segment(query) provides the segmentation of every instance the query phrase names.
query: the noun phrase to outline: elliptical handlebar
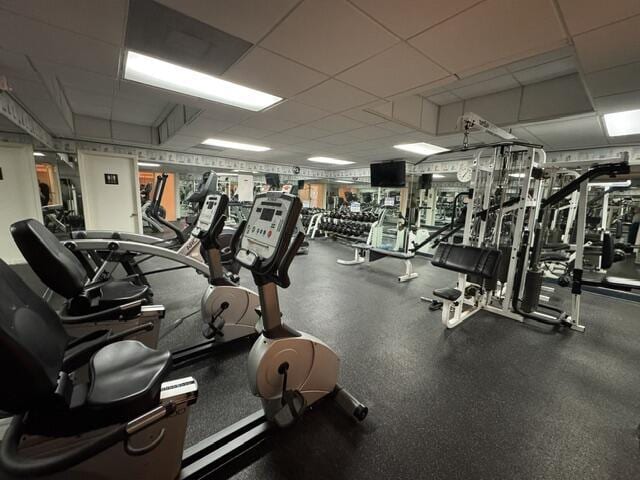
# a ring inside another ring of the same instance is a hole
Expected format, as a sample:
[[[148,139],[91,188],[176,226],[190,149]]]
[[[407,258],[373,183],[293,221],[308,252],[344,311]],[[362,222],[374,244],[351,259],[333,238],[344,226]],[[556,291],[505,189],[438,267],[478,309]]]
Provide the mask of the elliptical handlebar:
[[[225,224],[227,218],[226,215],[221,215],[218,219],[201,241],[205,249],[214,248],[220,250],[220,246],[218,238],[224,228]]]
[[[229,248],[234,257],[238,250],[238,246],[241,238],[244,232],[247,222],[246,220],[242,220],[238,226],[232,237]]]
[[[298,251],[305,239],[305,234],[299,231],[286,252],[278,266],[275,277],[275,283],[282,288],[288,288],[291,282],[288,273],[289,268]]]

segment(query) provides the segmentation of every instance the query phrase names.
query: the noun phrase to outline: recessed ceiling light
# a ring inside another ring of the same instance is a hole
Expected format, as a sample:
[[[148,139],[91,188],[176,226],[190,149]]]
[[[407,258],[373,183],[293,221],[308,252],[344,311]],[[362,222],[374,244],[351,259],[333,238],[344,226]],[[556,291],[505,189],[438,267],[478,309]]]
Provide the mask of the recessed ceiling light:
[[[343,180],[334,180],[338,183],[348,184],[352,184],[354,183],[353,181]]]
[[[124,76],[125,79],[184,94],[230,105],[254,111],[260,111],[282,100],[280,97],[246,87],[203,73],[129,50],[127,54]]]
[[[160,167],[160,164],[156,163],[148,162],[138,162],[138,166],[147,167]]]
[[[45,154],[41,152],[33,152],[33,156],[37,157],[41,157],[45,156]]]
[[[607,131],[609,137],[640,134],[640,109],[634,110],[614,113],[606,114],[603,116]]]
[[[422,155],[430,155],[447,151],[449,149],[434,145],[423,142],[419,142],[417,143],[403,144],[395,145],[394,148]]]
[[[512,173],[508,175],[511,177],[518,178],[523,178],[525,177],[525,173]]]
[[[445,178],[445,175],[439,174],[433,174],[432,177],[437,179],[440,178]]]
[[[248,151],[261,152],[271,150],[271,148],[269,147],[240,143],[218,139],[210,138],[203,141],[202,143],[206,145],[242,150]]]
[[[326,157],[319,156],[317,157],[309,157],[308,160],[312,162],[329,164],[340,165],[346,165],[355,163],[356,162]]]

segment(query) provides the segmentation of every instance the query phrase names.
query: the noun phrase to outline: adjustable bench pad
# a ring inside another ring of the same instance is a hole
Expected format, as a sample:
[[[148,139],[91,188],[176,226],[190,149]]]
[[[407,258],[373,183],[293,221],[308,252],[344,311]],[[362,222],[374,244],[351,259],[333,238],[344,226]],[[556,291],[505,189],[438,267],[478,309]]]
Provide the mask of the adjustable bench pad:
[[[494,277],[496,273],[501,255],[500,250],[489,249],[483,248],[441,243],[438,247],[431,261],[432,265],[465,274],[479,276],[485,279],[489,279]]]

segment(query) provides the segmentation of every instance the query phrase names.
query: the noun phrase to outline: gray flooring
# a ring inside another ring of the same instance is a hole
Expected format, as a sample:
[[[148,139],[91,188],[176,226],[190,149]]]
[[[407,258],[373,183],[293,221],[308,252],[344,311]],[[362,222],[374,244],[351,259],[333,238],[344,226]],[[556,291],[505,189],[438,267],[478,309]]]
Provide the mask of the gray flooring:
[[[365,266],[338,266],[335,258],[351,258],[352,250],[330,241],[312,241],[310,255],[296,257],[291,268],[292,287],[279,292],[285,321],[326,341],[342,358],[341,383],[370,408],[369,418],[359,424],[349,419],[329,401],[318,406],[293,427],[277,433],[266,446],[265,453],[233,477],[239,479],[415,479],[419,478],[466,479],[640,479],[640,367],[640,327],[637,304],[595,295],[583,295],[583,322],[588,326],[585,333],[555,331],[548,327],[524,324],[486,313],[478,314],[455,329],[446,331],[440,323],[440,312],[430,312],[418,298],[454,281],[453,274],[430,266],[427,259],[417,258],[414,264],[421,277],[400,285],[395,277],[403,271],[403,262],[387,258]],[[187,441],[189,445],[257,410],[261,403],[248,392],[245,349],[201,362],[178,373],[193,376],[199,381],[199,400],[192,410]],[[206,281],[187,270],[152,279],[157,300],[167,305],[167,321],[197,309]],[[174,348],[200,339],[200,321],[196,316],[162,341],[163,348]],[[241,283],[251,289],[253,281],[245,271]],[[566,291],[555,302],[567,304]]]
[[[291,268],[292,286],[280,294],[285,321],[328,342],[342,357],[341,382],[371,408],[369,417],[358,425],[329,403],[322,404],[294,427],[280,433],[271,441],[267,453],[235,476],[239,479],[266,478],[282,479],[463,478],[523,478],[640,479],[640,454],[638,431],[640,420],[640,328],[636,304],[594,295],[584,295],[583,310],[587,333],[559,332],[544,326],[523,324],[486,313],[478,314],[454,330],[444,331],[437,312],[430,312],[419,297],[453,281],[454,275],[431,266],[421,257],[414,262],[420,278],[400,285],[395,278],[404,269],[401,261],[384,259],[366,266],[347,267],[336,264],[335,258],[351,258],[352,250],[325,240],[312,242],[310,255],[297,257]],[[246,349],[198,364],[180,373],[193,375],[200,384],[200,397],[192,412],[187,441],[191,444],[259,408],[259,401],[249,394],[246,377]],[[196,307],[205,281],[184,271],[154,283],[158,301],[164,298],[170,315],[187,313]],[[199,337],[199,319],[195,319],[164,339],[163,346],[172,348]],[[253,280],[245,273],[242,284],[251,288]],[[567,303],[566,294],[556,302]]]

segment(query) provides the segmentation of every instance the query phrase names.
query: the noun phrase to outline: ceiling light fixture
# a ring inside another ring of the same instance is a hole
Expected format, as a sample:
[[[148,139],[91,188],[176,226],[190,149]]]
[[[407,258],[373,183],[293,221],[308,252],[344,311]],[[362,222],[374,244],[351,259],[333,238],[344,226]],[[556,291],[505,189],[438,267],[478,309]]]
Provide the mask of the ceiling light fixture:
[[[253,111],[260,111],[282,100],[282,98],[237,84],[206,74],[165,61],[129,50],[127,54],[124,76],[125,79],[180,93]]]
[[[236,142],[223,140],[219,139],[210,138],[203,141],[202,144],[213,146],[234,149],[257,152],[262,152],[267,151],[272,149],[269,147],[255,145]]]
[[[640,109],[634,110],[605,114],[603,118],[605,123],[607,132],[610,137],[631,135],[640,134]]]
[[[519,178],[523,178],[525,177],[525,173],[512,173],[508,175],[510,176],[508,177]]]
[[[319,163],[331,164],[336,165],[344,165],[353,164],[356,162],[338,159],[337,159],[329,157],[318,156],[316,157],[310,157],[309,156],[308,161]]]
[[[33,152],[33,156],[38,157],[44,157],[45,155],[44,153],[40,152]]]
[[[425,156],[443,152],[448,151],[449,149],[434,145],[423,142],[416,143],[404,144],[395,145],[394,148]]]
[[[348,184],[352,184],[354,183],[353,181],[343,180],[334,180],[338,183]]]
[[[445,178],[445,175],[439,174],[434,174],[433,173],[432,178],[437,179]]]
[[[159,163],[145,162],[138,162],[138,166],[147,167],[160,167],[160,165]]]

